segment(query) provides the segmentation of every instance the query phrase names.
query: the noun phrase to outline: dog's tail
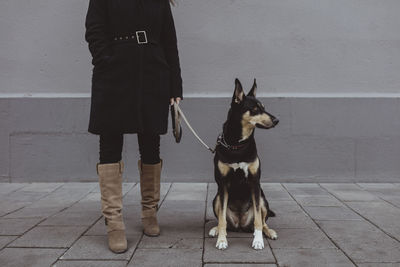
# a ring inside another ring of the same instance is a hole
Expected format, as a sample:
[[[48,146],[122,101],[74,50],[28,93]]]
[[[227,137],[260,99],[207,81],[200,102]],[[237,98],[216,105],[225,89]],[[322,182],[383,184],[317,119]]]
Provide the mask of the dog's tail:
[[[270,209],[268,211],[268,217],[275,217],[276,216],[275,212]]]

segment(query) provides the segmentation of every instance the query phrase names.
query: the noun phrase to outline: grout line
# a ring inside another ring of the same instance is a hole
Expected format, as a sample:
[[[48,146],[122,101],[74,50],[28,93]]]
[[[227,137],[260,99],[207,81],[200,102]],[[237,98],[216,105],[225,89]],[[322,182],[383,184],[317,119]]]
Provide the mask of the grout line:
[[[358,265],[353,261],[353,260],[346,252],[342,250],[338,244],[325,232],[319,224],[315,222],[315,221],[310,215],[296,199],[289,191],[283,183],[282,186],[292,198],[299,206],[307,215],[314,223],[325,235],[346,257],[356,266]]]
[[[374,193],[367,190],[359,185],[357,184],[359,183],[355,183],[356,185],[357,186],[362,190],[375,196],[376,197],[377,197],[383,201],[396,208],[396,209],[400,209],[400,207],[399,207],[392,203],[384,199],[378,195],[374,194]],[[348,202],[357,202],[355,201],[345,201]],[[364,201],[358,201],[361,202],[366,202]]]
[[[0,218],[7,219],[23,219],[27,218],[27,217],[23,218],[3,218],[3,217],[16,212],[20,210],[30,206],[44,198],[48,196],[56,191],[65,184],[63,182],[60,186],[56,187],[53,191],[49,192],[43,196],[36,200],[32,202],[31,202],[25,206],[24,206],[20,208],[7,213],[0,216]],[[9,193],[10,194],[17,192],[28,186],[28,184],[27,184],[23,186],[22,187],[15,190]],[[50,214],[49,217],[55,214],[54,212],[54,214]],[[30,218],[38,218],[36,217],[29,217]],[[62,210],[58,211],[59,212]],[[46,219],[48,218],[47,216]]]
[[[142,241],[144,234],[143,232],[142,232],[136,245],[135,249],[133,251],[131,256],[127,262],[126,266],[128,266],[131,261],[132,260],[134,255],[138,248],[141,241]],[[161,201],[159,207],[159,211],[160,209],[161,208],[163,203],[164,203],[164,201],[169,193],[172,187],[173,183],[170,183],[170,185],[165,195]]]
[[[347,205],[345,201],[341,202],[348,208],[361,217],[366,221],[373,225],[382,232],[391,238],[398,242],[400,242],[400,240],[388,233],[373,222],[349,206]],[[324,187],[322,186],[318,183],[318,185],[334,197],[340,201],[340,199],[334,194]],[[365,202],[368,203],[368,201]]]

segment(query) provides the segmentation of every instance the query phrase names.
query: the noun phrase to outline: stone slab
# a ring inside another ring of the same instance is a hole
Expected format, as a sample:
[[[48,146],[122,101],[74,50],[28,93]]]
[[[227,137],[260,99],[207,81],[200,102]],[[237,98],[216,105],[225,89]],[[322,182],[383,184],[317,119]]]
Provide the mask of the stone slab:
[[[0,218],[0,235],[20,235],[24,233],[37,224],[43,219],[40,218],[34,218],[14,219],[6,219]]]
[[[51,267],[126,267],[127,263],[127,261],[115,261],[117,260],[109,261],[83,261],[75,260],[71,261],[65,260],[59,260]]]
[[[342,201],[375,201],[379,200],[377,197],[354,184],[338,183],[321,183],[320,185],[328,191],[334,195]]]
[[[357,263],[369,263],[376,262],[378,263],[385,262],[389,263],[394,262],[400,262],[400,249],[399,242],[391,238],[369,223],[365,221],[317,221],[320,226],[335,243],[348,255]]]
[[[17,236],[0,236],[0,250],[4,247],[8,245],[10,243],[17,238],[19,237]]]
[[[320,230],[310,229],[281,229],[278,233],[278,240],[273,240],[269,242],[273,249],[279,248],[290,249],[306,249],[310,248],[319,249],[335,248],[335,246],[324,233]]]
[[[41,247],[62,248],[66,248],[71,246],[75,240],[77,240],[87,228],[83,226],[58,226],[54,227],[52,226],[37,226],[10,244],[9,247]]]
[[[128,249],[125,253],[116,254],[109,250],[108,245],[107,236],[83,236],[76,241],[73,245],[60,259],[73,260],[71,259],[80,260],[129,260],[133,253],[139,240],[140,236],[134,235],[136,236],[128,235],[127,237],[128,245]]]
[[[306,266],[325,267],[349,267],[354,265],[340,250],[332,248],[333,249],[317,249],[273,249],[274,255],[276,256],[279,266],[302,267]]]
[[[304,207],[305,211],[315,220],[362,220],[364,219],[350,209],[344,206],[340,206],[342,207]]]
[[[159,234],[161,235],[157,237],[157,241],[153,237],[143,236],[137,248],[156,249],[162,249],[160,248],[167,249],[203,249],[203,238],[190,238],[174,237],[174,236]]]
[[[228,238],[228,248],[225,250],[220,250],[215,247],[217,239],[215,238],[205,238],[204,259],[205,263],[267,263],[275,263],[275,259],[268,245],[268,241],[264,238],[264,243],[265,247],[261,250],[256,250],[252,248],[252,238]]]
[[[65,251],[65,249],[53,249],[31,248],[4,248],[0,253],[0,260],[2,267],[38,267],[51,266]]]
[[[186,266],[195,267],[202,267],[202,249],[137,249],[132,259],[128,265],[128,267],[132,267],[136,266],[141,267],[157,267],[161,266],[166,267]]]

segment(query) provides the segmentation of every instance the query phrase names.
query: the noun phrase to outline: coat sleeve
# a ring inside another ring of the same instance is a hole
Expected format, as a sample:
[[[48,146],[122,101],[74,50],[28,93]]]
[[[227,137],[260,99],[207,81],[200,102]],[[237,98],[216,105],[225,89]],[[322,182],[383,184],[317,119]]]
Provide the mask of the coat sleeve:
[[[85,24],[86,31],[85,32],[85,39],[88,43],[89,50],[93,58],[92,63],[94,66],[99,61],[101,61],[102,57],[108,57],[106,52],[109,45],[110,41],[107,36],[107,0],[90,0],[86,17]]]
[[[169,63],[171,73],[170,80],[170,93],[171,97],[179,97],[183,100],[182,87],[182,83],[181,72],[178,53],[176,32],[173,18],[170,5],[169,0],[164,0],[166,4],[165,12],[164,16],[163,27],[161,37],[161,41],[163,45],[166,58],[168,65]]]

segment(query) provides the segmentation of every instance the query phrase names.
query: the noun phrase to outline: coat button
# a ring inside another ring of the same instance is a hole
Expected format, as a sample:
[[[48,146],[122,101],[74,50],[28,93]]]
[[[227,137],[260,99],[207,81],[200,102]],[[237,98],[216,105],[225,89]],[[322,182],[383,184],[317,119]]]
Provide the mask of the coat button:
[[[133,40],[134,36],[134,35],[132,35],[131,37]]]
[[[122,40],[122,37],[120,37],[120,40]]]
[[[130,37],[127,36],[124,38],[128,39]]]
[[[115,37],[114,40],[117,40],[117,37]]]

